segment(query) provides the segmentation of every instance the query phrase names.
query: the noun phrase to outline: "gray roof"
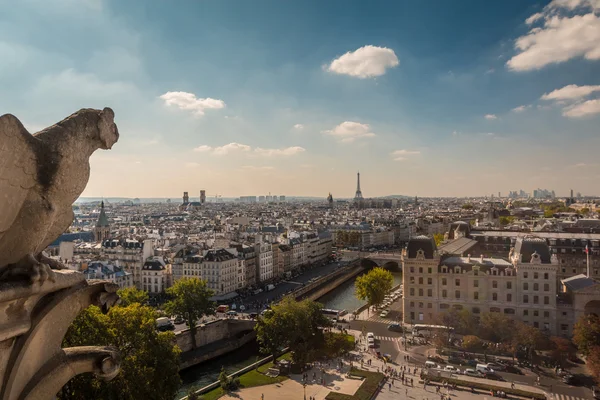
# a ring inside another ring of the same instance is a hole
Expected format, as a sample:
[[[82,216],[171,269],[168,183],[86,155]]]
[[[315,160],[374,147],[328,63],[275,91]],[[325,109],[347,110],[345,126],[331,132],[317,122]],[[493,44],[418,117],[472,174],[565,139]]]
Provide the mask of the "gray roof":
[[[597,284],[594,280],[582,274],[580,274],[561,280],[561,282],[571,291],[578,291]]]
[[[542,263],[551,263],[551,256],[549,247],[545,239],[534,237],[526,237],[524,238],[518,238],[515,245],[515,253],[521,254],[522,257],[521,260],[522,263],[529,263],[533,254],[536,253],[539,255]]]
[[[423,235],[421,235],[410,239],[407,245],[407,254],[409,258],[416,258],[417,254],[419,250],[423,250],[426,259],[434,259],[434,253],[436,249],[436,245],[434,239]]]
[[[468,254],[468,251],[479,243],[475,240],[471,239],[467,237],[463,237],[440,245],[439,250],[440,254],[448,254],[461,255]]]

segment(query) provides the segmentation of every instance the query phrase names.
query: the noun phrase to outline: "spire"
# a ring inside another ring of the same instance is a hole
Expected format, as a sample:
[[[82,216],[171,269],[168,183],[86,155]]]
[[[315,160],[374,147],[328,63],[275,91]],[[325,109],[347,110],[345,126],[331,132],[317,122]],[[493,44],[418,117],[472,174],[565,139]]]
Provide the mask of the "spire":
[[[355,200],[359,200],[363,199],[362,193],[360,187],[360,172],[357,172],[357,187],[355,195]]]
[[[101,204],[101,208],[99,216],[96,225],[96,227],[108,227],[109,225],[108,217],[106,215],[104,206],[104,202],[102,200]]]

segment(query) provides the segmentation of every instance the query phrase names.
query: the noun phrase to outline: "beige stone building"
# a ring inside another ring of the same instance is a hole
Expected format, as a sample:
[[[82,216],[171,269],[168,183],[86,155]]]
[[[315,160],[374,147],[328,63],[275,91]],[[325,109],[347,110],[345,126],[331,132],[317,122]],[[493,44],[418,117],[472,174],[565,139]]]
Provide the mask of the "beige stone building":
[[[419,236],[410,240],[402,256],[403,282],[404,287],[403,310],[403,323],[424,324],[436,324],[437,315],[451,309],[468,309],[476,316],[485,312],[503,313],[554,335],[570,336],[575,322],[580,315],[592,312],[600,314],[600,284],[582,275],[560,280],[560,264],[544,239],[529,237],[519,238],[505,259],[495,258],[447,255],[440,256],[433,240],[425,236]]]

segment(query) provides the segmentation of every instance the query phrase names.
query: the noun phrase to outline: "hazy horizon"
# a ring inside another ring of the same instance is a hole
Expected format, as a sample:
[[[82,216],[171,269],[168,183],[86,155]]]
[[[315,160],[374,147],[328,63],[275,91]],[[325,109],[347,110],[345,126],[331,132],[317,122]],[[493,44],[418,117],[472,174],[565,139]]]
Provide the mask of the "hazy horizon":
[[[121,138],[111,151],[99,151],[91,157],[91,177],[82,197],[111,197],[180,198],[184,190],[194,197],[204,188],[208,197],[272,194],[294,196],[353,198],[357,171],[361,171],[361,187],[364,197],[382,197],[396,192],[411,197],[470,197],[544,188],[566,197],[570,189],[585,195],[600,193],[600,162],[596,161],[600,142],[600,11],[592,0],[483,2],[474,0],[419,2],[372,2],[299,0],[246,2],[241,0],[164,2],[143,0],[26,0],[5,5],[0,20],[0,59],[12,61],[0,65],[0,113],[14,113],[32,133],[57,122],[83,107],[113,107]]]

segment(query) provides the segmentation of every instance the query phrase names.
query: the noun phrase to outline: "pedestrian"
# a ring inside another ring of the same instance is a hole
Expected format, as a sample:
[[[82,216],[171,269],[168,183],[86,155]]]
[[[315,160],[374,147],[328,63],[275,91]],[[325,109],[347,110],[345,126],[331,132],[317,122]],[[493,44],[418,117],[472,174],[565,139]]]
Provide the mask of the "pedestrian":
[[[261,394],[261,400],[264,400],[264,394]]]
[[[406,387],[405,392],[406,397],[408,397],[408,390]]]
[[[511,382],[511,389],[514,389],[515,387],[515,386],[514,382]]]
[[[391,390],[391,386],[392,386],[390,382],[388,382],[388,386],[389,390]]]

